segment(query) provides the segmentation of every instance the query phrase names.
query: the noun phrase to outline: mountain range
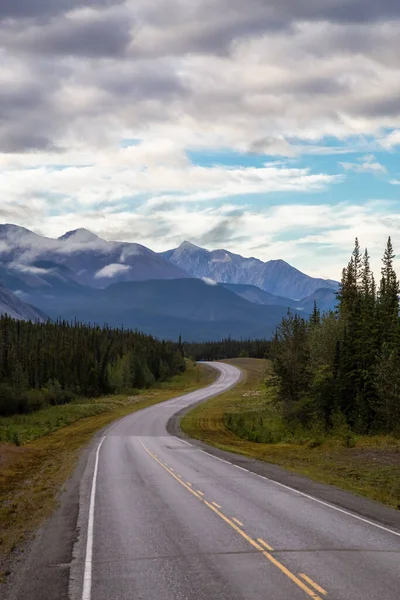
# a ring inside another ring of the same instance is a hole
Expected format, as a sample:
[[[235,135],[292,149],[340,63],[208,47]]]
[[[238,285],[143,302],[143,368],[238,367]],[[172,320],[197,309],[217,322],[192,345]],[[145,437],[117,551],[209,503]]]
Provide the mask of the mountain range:
[[[71,231],[56,239],[44,237],[16,225],[0,225],[0,281],[20,304],[26,307],[23,318],[40,319],[44,313],[53,318],[73,319],[141,329],[158,337],[175,338],[180,334],[187,340],[217,339],[229,335],[236,337],[269,337],[288,308],[307,314],[311,312],[315,298],[321,309],[333,308],[337,282],[309,277],[282,260],[263,262],[255,258],[245,258],[225,250],[209,251],[187,242],[172,250],[157,253],[139,244],[122,242],[109,242],[84,229]],[[0,312],[12,312],[11,307],[6,311],[7,302],[0,304]]]
[[[184,241],[179,247],[162,253],[162,255],[178,267],[189,273],[194,277],[207,278],[223,283],[251,285],[278,296],[294,299],[301,299],[310,295],[320,288],[337,288],[337,282],[316,278],[309,277],[282,260],[272,260],[265,262],[255,258],[246,258],[225,250],[219,250],[209,251]]]

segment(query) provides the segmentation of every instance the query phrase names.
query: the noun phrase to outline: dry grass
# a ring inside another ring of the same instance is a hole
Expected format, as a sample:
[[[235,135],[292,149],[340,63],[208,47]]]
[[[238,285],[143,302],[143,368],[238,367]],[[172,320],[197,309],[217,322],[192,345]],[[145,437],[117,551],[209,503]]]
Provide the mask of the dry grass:
[[[239,403],[247,403],[252,396],[256,403],[265,392],[262,381],[268,365],[267,361],[252,359],[235,359],[228,362],[241,368],[246,376],[236,388],[197,407],[191,411],[182,419],[181,426],[188,435],[223,449],[276,464],[319,481],[337,486],[382,502],[396,508],[400,508],[400,440],[387,436],[355,436],[355,448],[346,448],[340,440],[328,438],[318,447],[311,448],[308,444],[290,443],[267,444],[251,442],[237,436],[224,426],[224,413],[236,409]]]
[[[10,551],[18,551],[37,528],[54,508],[57,496],[63,484],[73,472],[82,449],[91,439],[95,432],[116,420],[138,410],[166,400],[176,395],[186,393],[209,384],[215,379],[215,372],[203,366],[190,365],[185,373],[140,395],[132,397],[115,397],[103,398],[101,402],[109,407],[100,414],[81,419],[48,435],[19,447],[8,444],[0,444],[0,561],[9,555]]]

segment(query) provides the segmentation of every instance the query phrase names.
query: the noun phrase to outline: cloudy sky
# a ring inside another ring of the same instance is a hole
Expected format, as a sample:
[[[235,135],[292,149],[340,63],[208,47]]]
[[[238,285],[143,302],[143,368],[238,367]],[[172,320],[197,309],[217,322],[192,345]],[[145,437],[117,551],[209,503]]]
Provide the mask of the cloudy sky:
[[[186,239],[210,249],[220,247],[266,260],[282,258],[310,274],[338,278],[357,234],[368,247],[376,270],[387,237],[390,233],[400,255],[400,4],[399,0],[144,0],[0,0],[0,221],[19,224],[46,235],[55,236],[83,226],[110,240],[136,241],[159,251],[176,246]]]

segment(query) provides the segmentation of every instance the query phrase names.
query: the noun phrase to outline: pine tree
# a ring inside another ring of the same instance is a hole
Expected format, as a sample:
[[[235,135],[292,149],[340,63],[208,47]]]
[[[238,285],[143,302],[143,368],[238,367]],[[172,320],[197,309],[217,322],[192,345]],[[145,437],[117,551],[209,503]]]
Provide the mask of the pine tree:
[[[394,350],[399,345],[399,283],[394,269],[393,262],[395,257],[390,237],[389,237],[382,261],[381,280],[378,297],[379,301],[378,306],[379,330],[379,344],[381,348],[385,343],[390,350]]]

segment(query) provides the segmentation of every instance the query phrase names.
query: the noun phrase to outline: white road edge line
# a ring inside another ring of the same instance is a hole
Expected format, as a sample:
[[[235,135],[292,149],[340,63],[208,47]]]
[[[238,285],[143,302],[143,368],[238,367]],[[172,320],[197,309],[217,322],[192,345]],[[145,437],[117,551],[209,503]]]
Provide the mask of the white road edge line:
[[[249,470],[243,467],[238,465],[233,465],[237,468],[246,472],[250,472]]]
[[[220,461],[221,462],[228,464],[232,466],[236,466],[232,464],[234,463],[230,463],[230,462],[223,459],[219,457],[213,455],[201,449],[198,449],[199,451]]]
[[[188,442],[182,439],[177,437],[178,436],[173,436],[175,439],[188,445],[189,446],[193,447],[192,444],[191,444]]]
[[[95,500],[97,479],[99,458],[99,451],[106,436],[103,436],[97,448],[96,455],[91,491],[88,524],[87,537],[86,552],[83,583],[82,600],[91,600],[92,574],[93,535],[94,525],[94,516]]]
[[[276,485],[284,488],[316,502],[353,518],[380,529],[387,532],[400,537],[400,533],[384,526],[364,518],[360,516],[340,508],[296,489],[266,477],[237,465],[198,448],[199,451],[213,458],[226,463],[232,466],[240,469],[265,480]]]

